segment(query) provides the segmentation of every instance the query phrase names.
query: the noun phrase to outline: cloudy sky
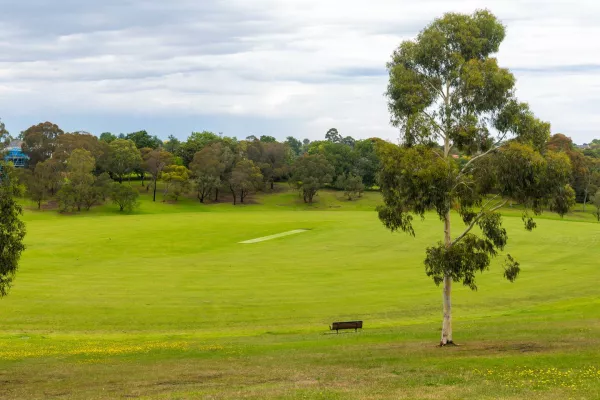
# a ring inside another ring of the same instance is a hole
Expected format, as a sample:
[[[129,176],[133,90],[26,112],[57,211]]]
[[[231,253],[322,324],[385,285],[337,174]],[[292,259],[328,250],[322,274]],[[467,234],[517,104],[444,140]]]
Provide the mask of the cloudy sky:
[[[385,64],[394,48],[403,40],[411,38],[432,19],[448,11],[471,12],[478,8],[488,8],[507,24],[507,36],[498,58],[517,75],[518,94],[540,117],[551,122],[554,132],[566,133],[580,144],[600,135],[600,4],[595,0],[494,0],[483,1],[425,0],[169,0],[0,0],[0,117],[14,135],[32,124],[47,120],[57,123],[66,131],[85,130],[98,134],[106,130],[116,133],[145,129],[164,138],[170,134],[184,138],[192,131],[209,130],[243,138],[251,134],[318,139],[331,127],[337,127],[342,134],[362,138],[376,136],[394,140],[398,134],[390,127],[384,94],[387,80]]]

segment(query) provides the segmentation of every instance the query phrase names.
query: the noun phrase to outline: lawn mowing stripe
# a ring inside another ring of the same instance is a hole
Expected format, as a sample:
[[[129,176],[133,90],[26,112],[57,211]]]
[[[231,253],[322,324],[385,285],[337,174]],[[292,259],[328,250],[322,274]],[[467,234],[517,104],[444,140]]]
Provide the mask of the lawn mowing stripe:
[[[308,231],[304,229],[297,229],[299,230],[294,230],[281,233],[273,235],[257,238],[245,241],[239,242],[241,244],[249,244],[261,242],[278,238],[296,234]]]

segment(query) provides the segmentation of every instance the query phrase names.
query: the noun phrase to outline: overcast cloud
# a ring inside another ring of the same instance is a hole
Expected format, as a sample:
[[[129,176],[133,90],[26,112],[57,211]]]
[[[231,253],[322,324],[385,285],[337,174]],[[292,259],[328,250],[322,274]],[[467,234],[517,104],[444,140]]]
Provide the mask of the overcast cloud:
[[[234,136],[269,134],[281,139],[288,135],[318,139],[331,127],[337,127],[342,134],[362,138],[377,136],[394,140],[398,134],[390,127],[384,93],[387,81],[385,64],[394,48],[403,40],[411,38],[431,20],[447,11],[471,12],[478,8],[488,8],[507,24],[507,37],[498,56],[501,64],[516,73],[519,98],[530,103],[537,115],[552,123],[553,131],[565,133],[580,143],[599,137],[600,113],[600,3],[589,0],[566,1],[560,0],[434,1],[374,0],[357,2],[350,0],[105,0],[101,2],[78,0],[0,0],[0,116],[14,134],[39,121],[50,120],[67,130],[127,132],[144,129],[165,138],[169,133],[184,138],[193,130],[211,130]]]

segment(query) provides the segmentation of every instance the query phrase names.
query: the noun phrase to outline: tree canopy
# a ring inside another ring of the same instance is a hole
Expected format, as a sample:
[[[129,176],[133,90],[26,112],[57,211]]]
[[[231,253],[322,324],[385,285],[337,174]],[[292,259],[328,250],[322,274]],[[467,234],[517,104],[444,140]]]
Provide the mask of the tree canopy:
[[[7,295],[13,281],[18,268],[20,257],[25,248],[23,241],[26,233],[25,224],[21,221],[22,209],[17,200],[18,196],[22,195],[22,189],[18,183],[14,167],[10,164],[0,160],[0,208],[2,211],[0,214],[0,298]]]

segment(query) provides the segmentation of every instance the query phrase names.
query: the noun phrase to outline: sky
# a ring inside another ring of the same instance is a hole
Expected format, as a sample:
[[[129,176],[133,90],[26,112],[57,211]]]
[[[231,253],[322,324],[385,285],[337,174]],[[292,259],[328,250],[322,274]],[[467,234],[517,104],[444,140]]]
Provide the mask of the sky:
[[[599,137],[600,112],[600,2],[589,0],[490,0],[486,1],[384,0],[102,0],[0,0],[0,117],[13,135],[36,123],[50,120],[66,131],[125,133],[144,129],[164,139],[171,134],[184,140],[193,131],[208,130],[242,138],[252,135],[322,139],[329,128],[336,127],[342,135],[358,138],[378,137],[395,141],[399,133],[391,126],[384,94],[388,78],[385,64],[401,41],[410,39],[435,18],[449,11],[469,13],[484,7],[496,14],[507,27],[507,36],[497,56],[501,65],[510,68],[517,78],[518,99],[528,102],[539,118],[551,122],[553,133],[564,133],[580,144]]]

